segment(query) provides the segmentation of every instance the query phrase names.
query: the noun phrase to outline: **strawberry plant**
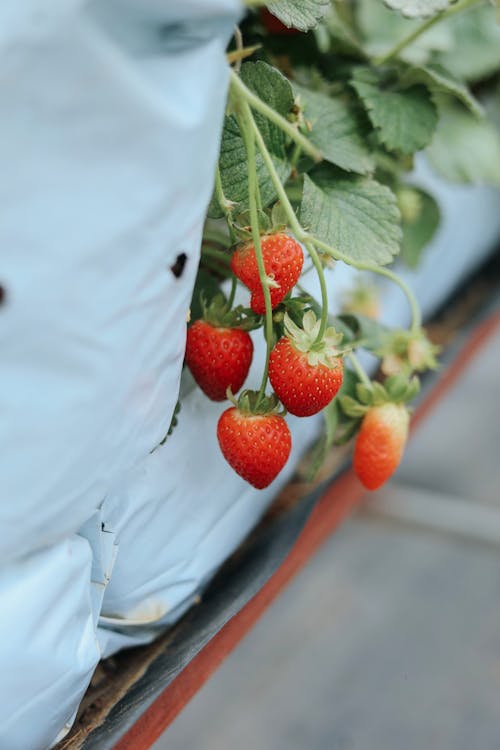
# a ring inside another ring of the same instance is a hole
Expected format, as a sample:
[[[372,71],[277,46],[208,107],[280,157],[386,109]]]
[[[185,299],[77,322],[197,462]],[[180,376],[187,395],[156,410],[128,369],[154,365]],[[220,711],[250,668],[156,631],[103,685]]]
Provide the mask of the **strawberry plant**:
[[[248,11],[230,54],[230,87],[213,196],[207,215],[199,277],[192,308],[200,311],[188,331],[186,361],[200,387],[213,400],[228,398],[235,404],[221,415],[217,433],[222,453],[236,472],[256,487],[266,487],[285,465],[291,446],[285,413],[306,417],[324,410],[326,430],[317,459],[333,444],[355,439],[354,468],[366,488],[376,489],[392,475],[400,462],[408,430],[408,405],[419,389],[418,373],[437,366],[437,348],[426,338],[417,301],[408,284],[390,267],[399,253],[405,263],[414,267],[439,224],[439,208],[434,198],[413,181],[414,156],[422,150],[438,173],[448,179],[500,185],[500,138],[491,118],[500,65],[500,34],[493,9],[486,0],[359,0],[348,3],[323,0],[272,0],[263,8]],[[389,329],[377,322],[378,304],[371,285],[361,283],[346,302],[346,313],[335,317],[330,314],[326,274],[335,274],[335,261],[394,282],[406,296],[411,316],[409,330]],[[266,344],[260,389],[233,396],[244,384],[253,351],[247,330],[262,327]],[[369,378],[356,355],[359,348],[381,358],[381,381]],[[320,294],[316,301],[305,292],[301,276],[314,270]],[[249,308],[232,309],[237,285],[241,284]],[[200,306],[200,291],[216,300]],[[220,296],[220,288],[231,286],[228,300]],[[468,65],[463,48],[472,55]]]

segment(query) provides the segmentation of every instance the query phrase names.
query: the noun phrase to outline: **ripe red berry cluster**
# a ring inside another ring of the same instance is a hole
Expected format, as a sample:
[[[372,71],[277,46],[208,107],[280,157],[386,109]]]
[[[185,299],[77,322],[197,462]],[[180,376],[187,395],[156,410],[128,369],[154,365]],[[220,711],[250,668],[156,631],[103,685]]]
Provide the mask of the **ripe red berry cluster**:
[[[299,328],[285,315],[285,334],[275,345],[270,355],[269,376],[276,397],[257,398],[246,390],[236,405],[226,410],[219,419],[217,434],[222,453],[234,470],[254,487],[263,488],[270,484],[285,465],[291,450],[290,432],[282,413],[278,412],[280,401],[291,414],[302,417],[317,413],[333,399],[342,384],[343,363],[335,348],[339,338],[328,333],[318,342],[319,322],[310,311],[304,315],[303,328]],[[228,325],[224,315],[218,317],[213,314],[195,322],[187,331],[186,363],[199,386],[208,397],[217,401],[224,400],[229,389],[233,395],[240,390],[247,376],[253,356],[253,345],[248,332],[235,325]],[[304,259],[301,245],[287,234],[279,232],[261,237],[262,255],[272,308],[276,308],[296,285],[302,270]],[[254,244],[248,241],[238,246],[231,258],[231,267],[235,276],[251,291],[250,307],[259,317],[265,315],[265,300]]]
[[[256,488],[264,488],[273,481],[285,465],[291,451],[291,435],[279,403],[290,413],[299,417],[308,417],[324,409],[335,397],[342,385],[344,369],[342,353],[338,348],[343,336],[331,328],[323,330],[312,309],[305,312],[299,326],[284,312],[284,334],[273,347],[269,357],[268,375],[275,394],[269,396],[245,389],[236,402],[233,395],[240,391],[247,377],[253,355],[253,345],[248,330],[248,319],[242,318],[237,311],[228,310],[222,297],[204,309],[204,317],[189,327],[187,335],[186,362],[194,378],[204,393],[213,401],[233,400],[234,405],[223,412],[218,422],[217,435],[222,453],[235,472]],[[354,468],[363,484],[370,489],[376,489],[394,472],[400,460],[408,429],[408,413],[405,406],[389,402],[362,408],[363,419],[355,447]],[[287,234],[278,232],[261,236],[262,258],[272,309],[276,308],[294,288],[301,274],[304,260],[301,244]],[[250,307],[261,325],[265,311],[265,297],[254,244],[248,242],[238,245],[231,258],[231,268],[234,274],[250,291]]]

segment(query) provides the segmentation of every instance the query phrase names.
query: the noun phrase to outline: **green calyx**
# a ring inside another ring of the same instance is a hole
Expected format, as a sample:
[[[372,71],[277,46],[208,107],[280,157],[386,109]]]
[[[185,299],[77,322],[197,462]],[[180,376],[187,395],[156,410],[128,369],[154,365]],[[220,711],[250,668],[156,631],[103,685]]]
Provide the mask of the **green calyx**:
[[[271,235],[286,231],[287,227],[287,216],[278,200],[271,209],[257,209],[257,219],[260,236]],[[231,224],[232,231],[237,240],[241,243],[252,242],[251,218],[249,210],[245,210],[236,215]]]
[[[382,360],[381,368],[385,375],[389,376],[398,374],[409,375],[413,372],[422,372],[428,369],[435,369],[439,366],[436,357],[441,348],[430,342],[422,328],[419,328],[415,331],[406,331],[398,330],[387,335],[382,346],[375,352]]]
[[[261,416],[270,415],[285,416],[286,410],[282,407],[276,394],[266,395],[259,398],[259,392],[254,390],[246,389],[241,392],[238,398],[233,395],[229,387],[226,393],[227,397],[244,416]]]
[[[347,416],[358,418],[363,417],[370,408],[380,406],[387,403],[404,404],[414,399],[420,389],[420,382],[417,376],[409,378],[401,374],[388,377],[383,384],[375,381],[369,385],[361,382],[356,385],[356,398],[349,396],[340,396],[339,401],[342,409]]]
[[[200,300],[203,314],[203,320],[214,327],[219,328],[228,328],[237,329],[248,331],[258,328],[261,324],[261,318],[250,310],[240,305],[234,308],[230,308],[224,295],[220,293],[214,296],[209,303],[202,295]]]
[[[307,310],[302,319],[302,327],[297,326],[288,314],[284,315],[285,334],[297,351],[307,353],[308,362],[312,367],[321,364],[331,368],[337,365],[337,359],[345,352],[339,348],[343,338],[343,334],[336,331],[334,327],[327,328],[322,339],[318,343],[317,339],[321,323],[312,310]]]

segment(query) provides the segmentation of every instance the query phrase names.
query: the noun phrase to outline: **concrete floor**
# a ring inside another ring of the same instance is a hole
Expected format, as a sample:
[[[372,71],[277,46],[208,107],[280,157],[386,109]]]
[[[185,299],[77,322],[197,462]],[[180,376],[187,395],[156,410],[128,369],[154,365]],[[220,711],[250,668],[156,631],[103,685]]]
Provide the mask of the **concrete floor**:
[[[500,333],[487,347],[413,439],[394,483],[375,495],[368,506],[345,524],[324,546],[157,743],[153,750],[412,750],[500,750],[500,530],[500,409]],[[421,517],[418,525],[411,519],[416,508]],[[442,531],[443,524],[455,531]]]

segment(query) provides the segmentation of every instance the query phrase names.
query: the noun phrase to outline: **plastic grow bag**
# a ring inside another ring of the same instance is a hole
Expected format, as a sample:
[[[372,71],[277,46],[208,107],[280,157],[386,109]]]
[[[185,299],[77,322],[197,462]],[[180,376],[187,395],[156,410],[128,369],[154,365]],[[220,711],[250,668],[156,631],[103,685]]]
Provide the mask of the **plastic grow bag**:
[[[0,316],[2,363],[0,378],[0,473],[2,502],[0,506],[0,561],[6,561],[54,542],[77,529],[96,510],[108,492],[135,463],[139,463],[165,435],[176,400],[185,339],[185,322],[197,265],[202,224],[211,192],[228,80],[224,52],[239,6],[232,0],[178,3],[151,2],[60,2],[48,4],[33,0],[9,0],[0,6],[0,62],[2,70],[0,161],[2,165],[0,240],[2,250],[1,279],[6,298]],[[170,269],[180,255],[186,262],[178,279]]]
[[[98,612],[98,599],[93,600],[91,580],[92,554],[88,542],[76,534],[59,544],[2,567],[0,571],[0,599],[2,603],[0,627],[0,747],[6,750],[43,750],[68,731],[81,698],[87,687],[100,655],[95,629]]]
[[[0,412],[0,553],[2,604],[0,660],[0,746],[14,750],[42,750],[68,729],[100,654],[94,629],[117,549],[112,532],[102,527],[99,508],[104,498],[134,465],[138,465],[166,433],[176,399],[184,350],[186,318],[198,260],[202,223],[211,192],[228,80],[225,48],[240,6],[233,0],[177,3],[151,2],[108,2],[8,0],[0,5],[0,61],[2,68],[0,162],[2,166],[0,241],[2,248],[0,275],[4,303],[0,310],[0,342],[2,349]]]

